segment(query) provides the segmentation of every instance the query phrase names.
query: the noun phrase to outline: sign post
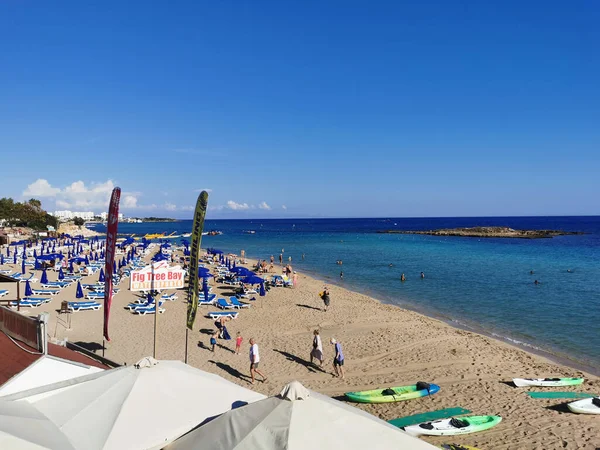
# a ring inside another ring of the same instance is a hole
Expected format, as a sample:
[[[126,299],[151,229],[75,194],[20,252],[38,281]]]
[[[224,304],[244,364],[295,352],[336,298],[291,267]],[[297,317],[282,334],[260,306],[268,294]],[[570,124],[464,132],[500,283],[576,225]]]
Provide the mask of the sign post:
[[[185,271],[179,266],[170,267],[166,261],[152,264],[139,270],[131,272],[130,279],[130,291],[141,291],[150,290],[150,295],[154,302],[155,313],[154,322],[154,343],[153,356],[156,360],[157,350],[157,335],[158,317],[160,310],[160,296],[155,294],[156,291],[160,291],[164,289],[178,289],[184,287],[184,279]]]

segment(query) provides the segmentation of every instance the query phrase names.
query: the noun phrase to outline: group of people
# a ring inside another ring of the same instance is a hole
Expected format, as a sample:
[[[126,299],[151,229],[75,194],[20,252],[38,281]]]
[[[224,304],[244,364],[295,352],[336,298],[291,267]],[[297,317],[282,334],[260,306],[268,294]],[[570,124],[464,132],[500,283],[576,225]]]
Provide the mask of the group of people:
[[[344,356],[341,345],[333,336],[330,340],[330,344],[334,345],[334,351],[335,353],[333,361],[333,365],[335,373],[335,376],[345,378],[343,369],[344,363]],[[311,364],[314,364],[314,360],[318,360],[321,367],[324,361],[323,347],[321,338],[318,330],[314,330],[312,348],[310,355]]]

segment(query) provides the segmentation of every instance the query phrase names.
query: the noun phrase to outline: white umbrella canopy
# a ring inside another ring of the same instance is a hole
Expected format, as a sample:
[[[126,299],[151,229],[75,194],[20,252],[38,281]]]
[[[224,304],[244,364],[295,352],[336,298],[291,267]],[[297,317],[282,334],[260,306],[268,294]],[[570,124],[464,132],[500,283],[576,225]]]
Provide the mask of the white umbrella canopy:
[[[3,398],[8,401],[30,403],[60,429],[76,449],[152,449],[161,448],[205,420],[247,403],[263,399],[265,396],[232,383],[216,375],[199,370],[178,361],[158,361],[146,357],[135,365],[117,368],[18,393]]]
[[[45,449],[55,449],[74,450],[74,448],[65,435],[60,431],[58,427],[54,424],[34,407],[28,403],[0,401],[0,449],[22,450]]]
[[[256,449],[267,450],[334,449],[341,448],[348,450],[386,450],[390,449],[405,450],[428,450],[436,448],[363,411],[304,388],[299,382],[293,382],[286,386],[280,396],[268,398],[228,412],[206,424],[199,427],[166,447],[169,450],[252,450]]]

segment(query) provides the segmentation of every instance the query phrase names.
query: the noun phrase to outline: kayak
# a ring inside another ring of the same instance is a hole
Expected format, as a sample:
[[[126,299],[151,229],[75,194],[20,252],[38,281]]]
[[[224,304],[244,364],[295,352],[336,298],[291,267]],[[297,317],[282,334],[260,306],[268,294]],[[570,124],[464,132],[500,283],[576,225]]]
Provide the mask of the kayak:
[[[419,382],[413,385],[395,387],[389,388],[355,392],[348,392],[344,395],[351,401],[362,403],[387,403],[414,399],[437,393],[441,389],[438,385]]]
[[[440,448],[441,448],[445,450],[478,450],[477,448],[470,446],[465,445],[447,444],[442,444]]]
[[[543,387],[548,387],[569,386],[578,385],[584,383],[584,378],[539,378],[535,379],[531,378],[513,378],[513,383],[518,387],[534,386]]]
[[[404,428],[406,432],[414,436],[425,435],[441,436],[456,435],[460,435],[483,431],[492,428],[501,422],[501,417],[497,416],[465,416],[467,417],[454,418],[422,423],[417,425],[408,426]]]
[[[584,414],[600,414],[600,395],[599,397],[583,399],[570,403],[567,405],[570,410],[575,413]]]

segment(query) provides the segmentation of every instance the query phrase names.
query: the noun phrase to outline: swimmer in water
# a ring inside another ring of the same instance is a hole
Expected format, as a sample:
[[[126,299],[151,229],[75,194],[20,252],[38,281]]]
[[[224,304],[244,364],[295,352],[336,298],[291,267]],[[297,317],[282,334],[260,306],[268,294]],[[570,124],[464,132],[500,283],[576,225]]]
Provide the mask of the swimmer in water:
[[[422,280],[423,279],[425,278],[424,272],[421,272],[420,276]]]
[[[393,267],[393,264],[391,263],[390,262],[389,267]]]
[[[540,284],[538,280],[535,280],[534,283],[536,285]]]
[[[344,275],[342,270],[340,273],[340,279],[343,279]]]
[[[530,272],[531,275],[535,273],[534,272],[532,269]]]
[[[403,272],[400,279],[403,283],[406,279],[404,273]]]

